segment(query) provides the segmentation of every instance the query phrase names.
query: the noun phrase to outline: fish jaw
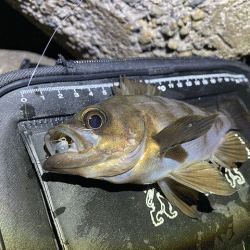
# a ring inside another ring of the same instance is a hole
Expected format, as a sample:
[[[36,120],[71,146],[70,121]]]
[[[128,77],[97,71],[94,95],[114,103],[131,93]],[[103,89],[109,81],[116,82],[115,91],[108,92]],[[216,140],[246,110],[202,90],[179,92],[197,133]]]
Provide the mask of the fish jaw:
[[[56,169],[60,166],[60,168],[73,168],[76,166],[74,165],[72,159],[76,159],[78,154],[84,154],[89,151],[98,140],[98,136],[91,134],[91,131],[83,131],[75,126],[70,125],[66,124],[61,124],[57,127],[51,128],[45,136],[45,145],[47,149],[50,156],[46,161],[43,166],[44,169],[50,171]],[[84,137],[82,136],[84,132]],[[58,167],[55,166],[58,165]]]
[[[87,174],[87,173],[91,171],[89,170],[93,165],[97,165],[101,160],[104,160],[104,155],[102,158],[96,154],[93,153],[93,150],[85,150],[87,151],[77,152],[78,151],[72,152],[66,152],[58,153],[52,156],[47,159],[43,166],[44,170],[46,170],[50,172],[54,172],[63,174],[67,174],[80,175],[86,177],[92,177]],[[84,168],[86,173],[84,175],[84,171],[80,170]]]

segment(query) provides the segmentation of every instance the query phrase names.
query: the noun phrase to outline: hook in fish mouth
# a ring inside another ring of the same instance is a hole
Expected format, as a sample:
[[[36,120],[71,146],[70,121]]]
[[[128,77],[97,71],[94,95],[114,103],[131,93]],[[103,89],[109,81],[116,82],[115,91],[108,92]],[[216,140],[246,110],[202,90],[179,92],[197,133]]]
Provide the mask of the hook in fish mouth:
[[[67,134],[61,133],[61,134],[58,139],[55,139],[51,140],[50,137],[51,139],[50,135],[46,135],[45,138],[45,144],[50,156],[52,156],[59,153],[70,152],[77,152],[77,148],[75,143],[73,139],[69,136]]]
[[[51,157],[57,154],[68,153],[76,153],[82,151],[86,151],[86,150],[91,148],[92,144],[92,143],[84,138],[83,140],[81,136],[73,130],[71,129],[67,126],[64,125],[58,126],[49,130],[47,134],[45,136],[45,145]]]

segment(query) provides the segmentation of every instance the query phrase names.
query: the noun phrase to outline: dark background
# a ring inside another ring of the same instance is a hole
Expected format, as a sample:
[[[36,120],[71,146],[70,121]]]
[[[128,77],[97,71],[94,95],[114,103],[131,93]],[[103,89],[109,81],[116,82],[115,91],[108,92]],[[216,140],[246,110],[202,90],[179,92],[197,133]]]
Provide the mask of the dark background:
[[[34,52],[42,55],[44,49],[50,38],[51,37],[47,36],[17,11],[13,9],[10,5],[4,2],[4,0],[0,0],[0,33],[1,31],[0,40],[0,49],[21,50]],[[52,40],[45,54],[47,56],[52,58],[57,59],[58,54],[62,54],[66,59],[74,59],[72,55],[69,52]]]

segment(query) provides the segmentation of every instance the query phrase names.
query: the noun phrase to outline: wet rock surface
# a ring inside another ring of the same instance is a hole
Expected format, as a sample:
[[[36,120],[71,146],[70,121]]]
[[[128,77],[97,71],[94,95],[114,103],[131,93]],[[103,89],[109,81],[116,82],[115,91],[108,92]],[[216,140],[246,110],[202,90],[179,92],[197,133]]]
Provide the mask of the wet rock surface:
[[[49,0],[45,1],[29,0],[5,0],[48,35],[51,35],[57,26],[61,25],[54,39],[71,53],[76,59],[87,58],[95,59],[100,58],[120,58],[150,56],[188,56],[192,55],[213,56],[234,59],[240,59],[250,54],[250,18],[249,14],[250,2],[241,0],[182,0],[174,1],[150,0],[144,1],[140,0],[132,1],[125,0],[113,1],[109,0],[97,1],[92,0],[84,1],[77,7],[78,0],[59,1]],[[71,11],[72,15],[67,20],[63,20]]]

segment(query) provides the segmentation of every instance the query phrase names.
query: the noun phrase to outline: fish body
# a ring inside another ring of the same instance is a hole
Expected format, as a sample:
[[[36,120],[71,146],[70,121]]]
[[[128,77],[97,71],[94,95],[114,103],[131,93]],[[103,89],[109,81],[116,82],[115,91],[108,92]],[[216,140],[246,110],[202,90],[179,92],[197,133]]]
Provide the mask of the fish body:
[[[150,85],[132,82],[126,79],[117,90],[118,94],[103,101],[97,105],[86,107],[76,116],[70,120],[50,130],[45,137],[45,143],[51,155],[44,164],[45,169],[54,172],[77,175],[89,178],[101,179],[118,184],[128,183],[145,184],[158,183],[167,199],[178,207],[189,216],[196,217],[196,212],[200,197],[200,193],[214,193],[220,195],[229,195],[235,192],[219,171],[219,167],[236,167],[235,162],[245,162],[250,156],[247,143],[237,132],[233,131],[236,127],[236,123],[228,110],[212,112],[183,102],[159,96],[157,90]],[[141,95],[142,91],[148,95]],[[249,115],[243,112],[243,116]]]
[[[119,96],[108,99],[105,104],[109,102],[110,107],[118,107],[116,112],[120,112],[119,108],[121,103],[125,104],[126,103],[133,108],[131,113],[138,113],[141,118],[144,125],[145,132],[144,137],[146,138],[142,141],[143,147],[143,151],[137,163],[129,170],[122,174],[111,177],[103,177],[101,178],[116,183],[126,183],[151,184],[156,182],[163,178],[167,177],[169,172],[181,165],[196,160],[204,160],[209,159],[214,149],[218,144],[221,138],[233,125],[231,120],[226,117],[223,113],[219,112],[216,114],[217,116],[212,127],[207,133],[196,139],[186,142],[182,144],[183,152],[178,154],[178,156],[160,157],[160,145],[152,137],[157,134],[165,128],[179,119],[179,118],[193,115],[208,116],[214,115],[215,113],[204,110],[184,102],[170,99],[158,96],[153,97],[143,96],[127,96],[121,97]],[[103,106],[105,110],[110,109],[105,105]],[[131,119],[133,114],[129,114],[129,119]]]

